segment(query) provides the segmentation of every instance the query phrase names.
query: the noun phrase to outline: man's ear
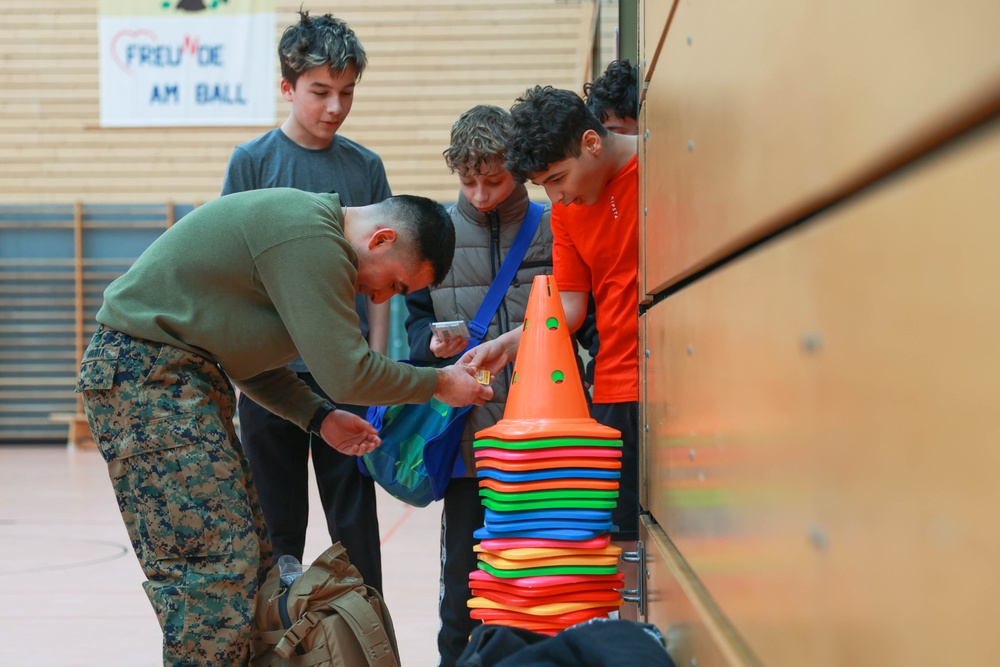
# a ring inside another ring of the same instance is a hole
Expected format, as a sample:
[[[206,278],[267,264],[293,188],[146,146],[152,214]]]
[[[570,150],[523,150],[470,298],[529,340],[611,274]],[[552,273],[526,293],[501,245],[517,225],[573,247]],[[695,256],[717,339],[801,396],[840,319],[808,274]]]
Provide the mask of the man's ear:
[[[581,141],[581,146],[582,152],[591,155],[595,157],[599,156],[603,148],[603,142],[599,134],[594,129],[587,129],[582,136]]]
[[[286,79],[282,78],[279,85],[281,94],[283,98],[287,101],[291,102],[294,90],[294,86]]]
[[[385,227],[375,230],[369,239],[368,246],[368,250],[375,251],[378,247],[382,250],[388,250],[395,242],[397,238],[396,230],[390,228]]]

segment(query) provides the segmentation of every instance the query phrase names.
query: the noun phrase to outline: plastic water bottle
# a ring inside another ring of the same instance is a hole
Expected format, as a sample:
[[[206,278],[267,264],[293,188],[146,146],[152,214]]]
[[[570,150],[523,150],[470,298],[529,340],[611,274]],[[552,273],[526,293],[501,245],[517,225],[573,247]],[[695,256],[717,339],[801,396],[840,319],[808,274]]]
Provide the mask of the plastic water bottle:
[[[278,561],[279,573],[280,580],[285,587],[290,587],[293,582],[302,574],[302,566],[297,558],[289,554],[285,554],[280,557]]]

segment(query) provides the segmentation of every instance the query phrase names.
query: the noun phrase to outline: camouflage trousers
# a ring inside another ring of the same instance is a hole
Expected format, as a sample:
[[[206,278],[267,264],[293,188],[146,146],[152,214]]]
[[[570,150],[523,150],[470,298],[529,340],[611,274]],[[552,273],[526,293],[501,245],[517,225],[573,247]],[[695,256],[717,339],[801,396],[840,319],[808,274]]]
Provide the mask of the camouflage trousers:
[[[138,339],[103,327],[98,330],[85,353],[78,382],[92,434],[107,464],[117,501],[133,547],[147,579],[143,585],[163,630],[163,665],[247,665],[256,593],[272,557],[250,472],[232,423],[236,401],[233,388],[218,366],[194,354],[166,345]]]

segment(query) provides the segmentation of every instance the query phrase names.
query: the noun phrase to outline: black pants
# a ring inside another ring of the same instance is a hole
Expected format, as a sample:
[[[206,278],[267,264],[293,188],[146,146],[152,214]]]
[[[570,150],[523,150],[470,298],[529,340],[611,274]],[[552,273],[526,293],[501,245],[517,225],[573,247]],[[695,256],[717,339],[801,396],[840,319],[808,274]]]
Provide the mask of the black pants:
[[[318,437],[313,437],[294,424],[275,415],[241,394],[238,405],[242,443],[251,468],[275,558],[288,553],[302,561],[308,517],[308,461],[311,448],[317,483],[332,543],[340,540],[347,550],[349,559],[358,569],[366,583],[382,591],[381,552],[374,483],[372,479],[359,473],[357,457],[342,455]],[[299,373],[300,377],[320,395],[325,395],[309,373]],[[346,405],[341,407],[363,416],[366,408]]]
[[[440,657],[439,667],[453,667],[467,644],[472,630],[482,622],[471,618],[467,602],[471,597],[469,586],[469,574],[477,568],[477,558],[472,547],[479,541],[473,538],[473,532],[484,525],[485,512],[478,495],[478,478],[456,478],[451,481],[445,493],[441,527],[441,594],[439,602],[440,627],[438,637],[438,646]]]
[[[617,506],[612,515],[614,524],[618,527],[618,531],[611,534],[611,539],[615,541],[634,541],[638,539],[638,521],[639,507],[638,498],[639,476],[638,445],[638,402],[627,402],[625,403],[594,403],[591,407],[591,416],[600,424],[620,430],[623,444],[621,476],[619,483],[619,497]]]

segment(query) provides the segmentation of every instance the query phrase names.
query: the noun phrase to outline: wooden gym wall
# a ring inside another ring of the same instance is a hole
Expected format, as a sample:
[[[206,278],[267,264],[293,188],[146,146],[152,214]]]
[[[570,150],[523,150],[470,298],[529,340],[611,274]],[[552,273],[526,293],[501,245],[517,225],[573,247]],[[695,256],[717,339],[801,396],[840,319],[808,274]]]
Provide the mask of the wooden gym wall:
[[[342,2],[276,0],[275,49],[282,30],[296,20],[300,5],[314,14],[330,12],[351,24],[370,58],[342,133],[381,154],[393,191],[454,201],[456,186],[441,157],[453,122],[463,110],[483,102],[507,108],[529,86],[543,83],[579,91],[588,77],[597,10],[608,3],[595,0],[510,0],[499,4],[458,0],[346,0]],[[217,197],[233,146],[257,136],[286,119],[289,107],[275,87],[278,108],[274,125],[265,127],[100,128],[96,0],[34,0],[22,3],[0,2],[0,204],[69,203],[79,200],[97,203],[202,202]],[[275,56],[276,81],[281,77]]]
[[[196,204],[217,197],[232,147],[265,131],[270,127],[110,129],[99,128],[97,3],[92,0],[34,0],[30,3],[0,2],[0,444],[65,440],[69,421],[71,444],[86,435],[73,391],[79,353],[92,334],[103,291],[159,233]],[[313,14],[331,12],[348,21],[365,46],[370,60],[343,133],[382,155],[393,190],[453,201],[458,185],[441,158],[453,122],[462,111],[479,102],[506,107],[529,86],[544,83],[579,91],[589,78],[592,56],[611,61],[618,0],[517,0],[496,4],[449,0],[355,0],[335,3],[276,0],[276,44],[282,30],[295,21],[300,4]],[[401,318],[394,316],[392,349],[404,343]],[[275,126],[288,115],[288,103],[279,98]]]
[[[641,267],[644,475],[647,618],[666,631],[676,665],[691,666],[841,667],[863,665],[999,665],[1000,563],[1000,410],[1000,261],[1000,3],[988,0],[944,4],[927,0],[727,2],[640,0],[640,56],[646,88],[641,110]]]

